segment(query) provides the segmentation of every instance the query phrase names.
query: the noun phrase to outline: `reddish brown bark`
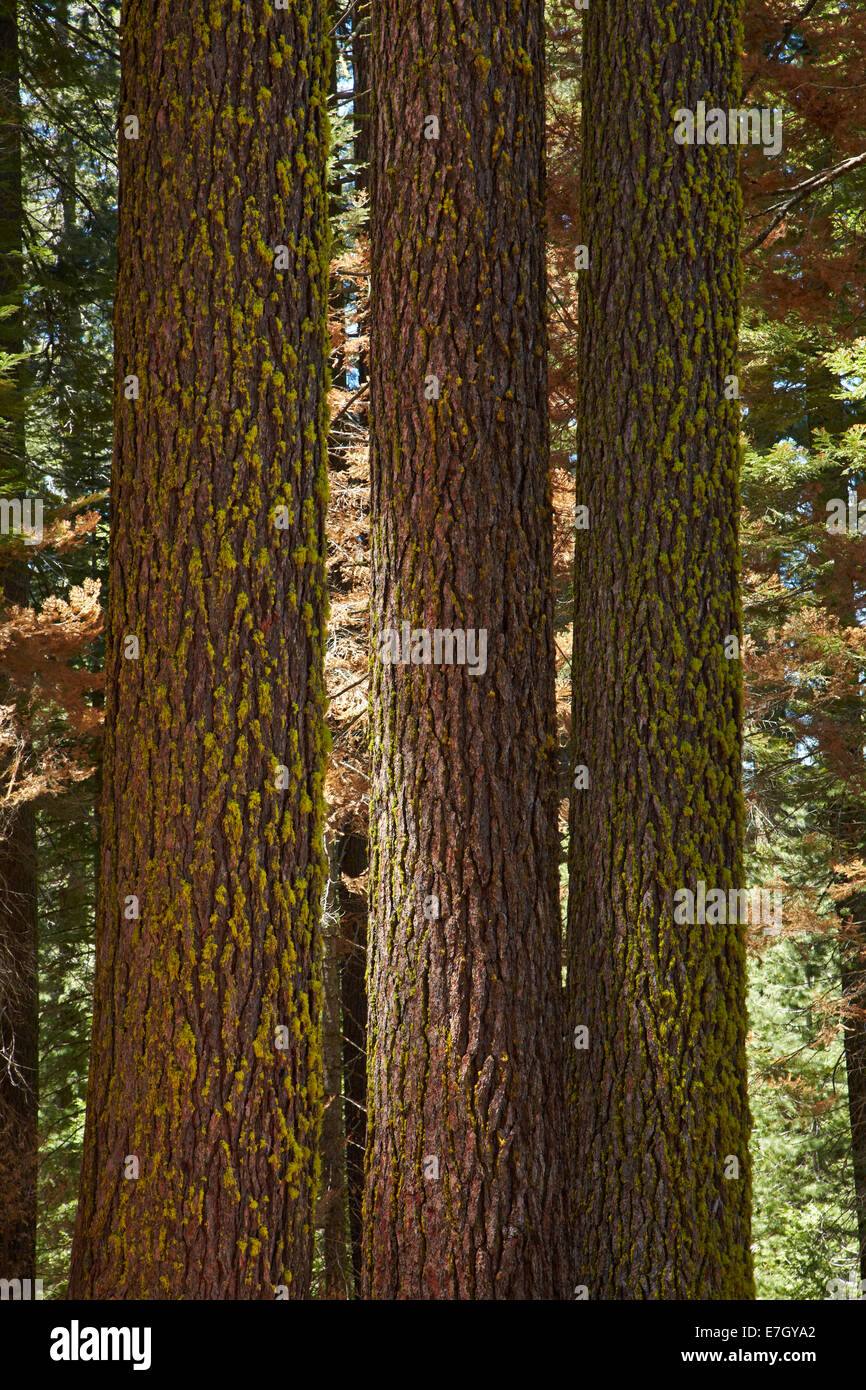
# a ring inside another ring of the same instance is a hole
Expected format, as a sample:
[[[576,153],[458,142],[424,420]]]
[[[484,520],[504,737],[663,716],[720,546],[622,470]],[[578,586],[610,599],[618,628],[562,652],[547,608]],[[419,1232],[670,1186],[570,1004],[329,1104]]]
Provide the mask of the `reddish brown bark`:
[[[593,0],[584,18],[583,125],[579,242],[588,252],[579,280],[579,388],[576,503],[589,510],[575,536],[574,701],[575,788],[572,795],[568,965],[572,1114],[574,1136],[576,1283],[590,1299],[700,1299],[752,1297],[745,923],[676,918],[678,892],[743,887],[742,682],[740,667],[738,405],[728,389],[736,372],[740,225],[736,150],[727,145],[676,143],[676,110],[736,106],[740,36],[738,0],[661,9],[643,0]]]
[[[365,1210],[365,1288],[373,1298],[512,1299],[562,1297],[568,1285],[565,1252],[560,924],[558,907],[551,564],[544,310],[544,135],[542,6],[531,0],[418,4],[378,2],[372,9],[372,525],[373,615],[371,857],[368,1048],[368,1150]],[[392,665],[380,659],[384,631],[413,628],[482,630],[489,636],[486,671],[471,675],[466,665]]]
[[[102,851],[90,1088],[70,1291],[77,1298],[268,1298],[307,1295],[311,1268],[321,1106],[319,933],[324,874],[322,843],[324,563],[327,248],[325,168],[328,65],[323,2],[299,0],[287,10],[130,0],[123,7],[121,121],[138,118],[139,139],[121,138],[112,527]],[[124,389],[138,377],[138,398]]]

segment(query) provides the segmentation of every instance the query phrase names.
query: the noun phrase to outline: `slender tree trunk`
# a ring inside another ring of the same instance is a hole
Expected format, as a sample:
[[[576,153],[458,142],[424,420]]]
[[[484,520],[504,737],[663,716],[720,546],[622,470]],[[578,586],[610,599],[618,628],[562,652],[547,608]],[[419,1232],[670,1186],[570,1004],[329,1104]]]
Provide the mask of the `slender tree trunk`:
[[[542,4],[532,0],[413,4],[374,2],[372,12],[372,435],[371,474],[373,625],[368,1137],[364,1264],[366,1293],[375,1298],[541,1299],[562,1296],[568,1284],[565,1254],[563,1038],[557,864],[554,675],[551,578],[552,524],[547,436],[544,235],[544,84]],[[467,632],[467,663],[443,645],[439,664],[391,664],[404,622],[431,635],[436,628]]]
[[[852,1169],[860,1276],[866,1280],[866,895],[857,891],[837,906],[850,914],[850,924],[841,941],[840,985],[846,1009],[843,1026],[851,1136]],[[864,702],[859,689],[835,702],[832,721],[818,721],[816,733],[823,757],[834,776],[850,788],[850,794],[836,806],[831,832],[836,840],[836,854],[840,860],[864,855]],[[856,585],[857,563],[846,542],[840,548],[834,536],[826,531],[827,500],[848,497],[848,474],[843,472],[824,480],[814,500],[813,519],[823,529],[823,565],[817,588],[827,613],[844,628],[859,628]]]
[[[362,5],[357,8],[353,25],[352,47],[353,89],[355,185],[358,190],[369,190],[370,130],[371,111],[370,34],[370,5]]]
[[[320,918],[325,872],[322,844],[324,563],[327,245],[325,172],[328,64],[321,0],[299,0],[286,10],[127,0],[122,15],[119,266],[115,321],[116,405],[102,851],[90,1089],[70,1293],[89,1298],[303,1298],[309,1289],[322,1096]],[[141,394],[128,398],[134,374]]]
[[[33,806],[24,805],[4,812],[0,821],[0,1278],[33,1278],[35,1274],[36,1206],[38,1127],[38,995],[35,820]],[[0,304],[15,303],[22,284],[22,207],[21,122],[17,6],[14,0],[0,0]],[[23,500],[27,489],[25,428],[16,370],[11,370],[11,386],[4,386],[0,400],[0,493]],[[26,563],[16,562],[0,570],[4,602],[26,605],[30,593]],[[0,346],[7,352],[19,352],[23,344],[19,315],[0,320]],[[0,700],[8,703],[12,695],[7,681],[0,671]]]
[[[741,668],[730,639],[742,631],[738,587],[738,406],[724,394],[736,370],[740,213],[736,150],[724,145],[679,145],[674,139],[676,109],[737,105],[740,17],[738,0],[661,10],[644,0],[593,0],[584,18],[583,127],[580,242],[589,252],[580,280],[577,505],[589,511],[576,517],[574,660],[574,789],[572,795],[568,969],[571,1092],[577,1193],[575,1212],[576,1283],[590,1299],[718,1299],[751,1297],[749,1117],[746,1076],[745,925],[674,921],[676,890],[742,887]]]
[[[62,182],[59,189],[59,198],[62,214],[64,240],[68,242],[74,233],[76,216],[77,184],[77,163],[74,130],[68,129],[59,134],[59,171]],[[69,0],[57,0],[55,24],[56,43],[65,60],[70,47],[69,12]],[[76,320],[80,317],[77,304],[75,308]]]
[[[35,1275],[38,1126],[38,996],[36,914],[35,817],[32,805],[16,809],[0,826],[0,1272],[0,1278],[32,1279]]]
[[[366,1049],[367,1015],[366,977],[368,904],[366,895],[354,893],[341,883],[340,893],[343,948],[341,963],[347,1195],[355,1297],[362,1297],[364,1164],[367,1134]],[[370,22],[369,3],[355,10],[352,41],[355,185],[358,190],[369,189],[370,128]],[[356,877],[368,868],[369,856],[367,837],[354,833],[343,837],[340,862],[342,872]],[[357,360],[359,389],[369,381],[368,352],[361,350]],[[370,329],[366,313],[359,322],[359,332],[363,335]],[[364,218],[363,231],[369,234],[369,219]]]
[[[342,1037],[347,1196],[354,1292],[360,1298],[362,1290],[362,1251],[364,1164],[366,1141],[366,1035],[367,1013],[366,978],[367,932],[367,895],[351,892],[340,882],[339,897],[342,938],[341,966]],[[351,834],[341,838],[340,871],[356,878],[368,867],[367,837]]]
[[[347,1228],[346,1191],[346,1143],[343,1119],[343,1093],[340,964],[339,856],[336,842],[332,840],[329,852],[329,872],[323,919],[323,1026],[322,1030],[324,1109],[321,1137],[322,1186],[317,1219],[323,1234],[324,1297],[333,1300],[347,1299],[351,1282]]]
[[[359,6],[354,23],[352,53],[353,71],[353,87],[355,186],[358,192],[369,194],[370,174],[371,91],[370,5]],[[367,351],[361,350],[357,358],[358,381],[359,388],[369,381],[369,363]],[[362,336],[369,331],[368,315],[364,314],[359,323],[359,331]],[[368,236],[370,230],[369,215],[365,215],[361,225],[362,232]]]
[[[841,977],[843,996],[848,1006],[844,1027],[844,1037],[852,1146],[851,1150],[859,1260],[860,1278],[866,1280],[866,897],[858,894],[850,904],[856,926],[855,938],[846,945]]]

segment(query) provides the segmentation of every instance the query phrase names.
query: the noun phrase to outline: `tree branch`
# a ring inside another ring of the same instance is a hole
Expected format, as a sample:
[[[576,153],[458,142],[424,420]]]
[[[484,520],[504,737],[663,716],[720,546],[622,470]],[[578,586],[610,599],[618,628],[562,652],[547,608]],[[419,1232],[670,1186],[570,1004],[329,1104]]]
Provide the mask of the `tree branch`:
[[[764,216],[769,212],[775,213],[768,225],[744,250],[743,257],[747,256],[765,241],[772,232],[792,209],[806,199],[810,193],[828,185],[846,173],[866,163],[866,150],[847,159],[832,167],[808,178],[790,189],[783,200],[753,217]]]

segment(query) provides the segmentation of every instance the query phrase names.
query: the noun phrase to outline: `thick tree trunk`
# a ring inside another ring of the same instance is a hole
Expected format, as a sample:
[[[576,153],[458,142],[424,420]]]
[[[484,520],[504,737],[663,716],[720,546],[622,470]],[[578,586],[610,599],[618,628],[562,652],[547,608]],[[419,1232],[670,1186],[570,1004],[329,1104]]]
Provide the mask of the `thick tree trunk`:
[[[368,1123],[364,1264],[366,1293],[375,1298],[541,1299],[562,1296],[568,1284],[565,1255],[563,1054],[557,861],[554,679],[544,306],[544,89],[542,5],[534,0],[478,0],[462,5],[374,2],[372,10],[372,434],[371,475],[373,623]],[[420,628],[466,630],[475,663],[416,665],[385,664],[384,635],[405,623]]]
[[[572,798],[568,970],[568,1019],[577,1194],[575,1217],[576,1282],[591,1299],[725,1299],[751,1296],[749,1114],[746,1077],[745,925],[674,922],[677,889],[742,887],[741,669],[730,640],[742,630],[738,590],[738,406],[724,391],[736,371],[739,208],[736,150],[723,145],[680,145],[674,141],[674,110],[736,106],[740,25],[738,0],[662,10],[642,0],[593,0],[584,19],[583,128],[580,243],[588,247],[588,269],[581,270],[577,506],[590,509],[576,529],[574,659],[574,762],[577,770]]]
[[[32,1279],[35,1275],[36,1204],[38,1125],[38,995],[35,820],[33,807],[25,805],[4,812],[0,821],[0,1278]],[[22,211],[21,122],[17,6],[14,0],[0,0],[0,304],[15,303],[22,284]],[[23,499],[27,491],[24,419],[13,373],[12,390],[7,385],[0,396],[0,494]],[[29,588],[26,564],[17,562],[0,570],[0,586],[6,603],[27,605]],[[20,320],[17,314],[0,321],[0,348],[15,353],[23,348]],[[13,694],[0,671],[0,701],[8,703]]]
[[[312,1253],[322,1089],[319,942],[325,870],[322,846],[324,564],[327,243],[325,170],[328,63],[321,0],[299,0],[287,10],[127,0],[122,15],[119,266],[115,321],[116,407],[102,852],[90,1089],[70,1293],[87,1298],[264,1298],[307,1295]],[[139,377],[140,399],[126,399],[129,376]],[[139,121],[139,139],[124,138],[124,121]]]

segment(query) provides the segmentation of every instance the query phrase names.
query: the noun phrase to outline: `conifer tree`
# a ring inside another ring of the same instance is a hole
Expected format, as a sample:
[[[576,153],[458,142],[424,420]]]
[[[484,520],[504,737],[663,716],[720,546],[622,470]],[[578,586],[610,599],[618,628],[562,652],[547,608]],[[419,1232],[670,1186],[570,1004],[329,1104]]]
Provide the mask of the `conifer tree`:
[[[327,260],[326,156],[328,63],[322,0],[216,8],[197,0],[183,9],[162,0],[126,0],[121,22],[120,199],[115,336],[115,416],[104,782],[94,1013],[87,1116],[70,1294],[89,1298],[303,1298],[309,1290],[321,1107],[319,928],[325,873],[322,842],[324,561]]]
[[[661,10],[644,1],[594,0],[584,17],[580,215],[577,480],[574,642],[574,745],[568,938],[568,1018],[575,1175],[576,1284],[591,1299],[739,1298],[751,1296],[749,1114],[746,1088],[745,927],[697,911],[699,891],[742,887],[740,612],[738,594],[738,407],[735,398],[739,279],[737,149],[728,144],[679,144],[675,112],[737,106],[741,33],[738,0]],[[674,920],[678,889],[695,894],[693,923]]]
[[[373,2],[371,42],[371,343],[372,755],[368,1050],[368,1138],[364,1254],[366,1295],[376,1298],[508,1299],[561,1297],[566,1292],[560,931],[556,866],[556,756],[551,576],[552,529],[547,427],[544,235],[544,82],[542,5],[534,0],[475,0],[463,5]]]

